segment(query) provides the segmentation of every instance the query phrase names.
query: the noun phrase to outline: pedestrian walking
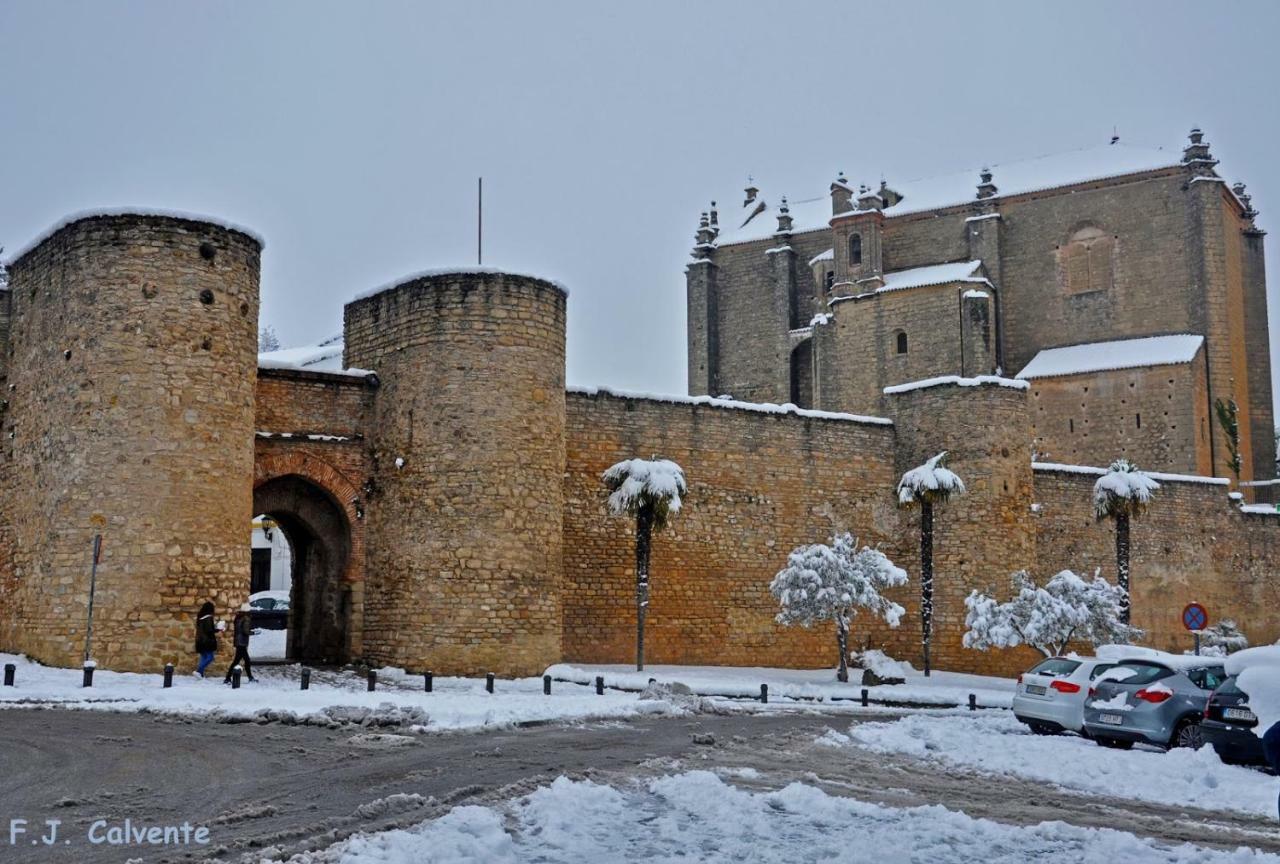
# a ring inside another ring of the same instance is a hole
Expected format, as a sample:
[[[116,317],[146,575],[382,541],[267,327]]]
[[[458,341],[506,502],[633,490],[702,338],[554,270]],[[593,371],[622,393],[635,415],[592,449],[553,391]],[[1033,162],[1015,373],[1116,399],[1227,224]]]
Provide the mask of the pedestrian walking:
[[[201,606],[197,615],[196,624],[195,650],[199,655],[200,659],[195,672],[196,677],[204,678],[206,670],[213,660],[218,647],[214,617],[215,607],[211,601],[207,601]]]
[[[228,669],[224,683],[231,684],[232,670],[238,665],[241,665],[248,681],[254,681],[248,649],[252,631],[251,606],[247,603],[242,605],[234,617],[233,626],[233,642],[235,650],[234,657]]]

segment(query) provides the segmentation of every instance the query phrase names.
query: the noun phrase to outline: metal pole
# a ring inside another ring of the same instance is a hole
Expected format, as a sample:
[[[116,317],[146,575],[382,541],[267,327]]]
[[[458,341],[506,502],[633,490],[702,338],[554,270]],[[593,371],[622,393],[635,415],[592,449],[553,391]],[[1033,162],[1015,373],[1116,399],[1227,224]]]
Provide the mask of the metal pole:
[[[1197,630],[1194,634],[1194,652],[1196,656],[1200,656],[1200,651],[1201,639],[1200,634]]]
[[[483,211],[483,181],[482,177],[478,177],[478,199],[477,222],[477,266],[482,266],[482,235],[483,221],[482,217]]]
[[[94,602],[96,589],[96,573],[100,558],[102,543],[102,534],[94,534],[91,572],[91,581],[89,591],[86,637],[84,655],[84,661],[89,661],[91,654]]]

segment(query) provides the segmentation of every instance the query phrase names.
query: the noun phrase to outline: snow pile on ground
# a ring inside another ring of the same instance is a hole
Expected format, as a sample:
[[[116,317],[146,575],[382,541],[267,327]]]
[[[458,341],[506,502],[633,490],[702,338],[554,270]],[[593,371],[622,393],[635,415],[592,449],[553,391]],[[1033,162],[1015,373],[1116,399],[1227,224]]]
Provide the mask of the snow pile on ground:
[[[208,717],[229,722],[278,722],[333,726],[342,725],[419,727],[428,731],[515,725],[521,723],[683,713],[687,710],[665,701],[640,701],[635,694],[610,691],[598,697],[591,688],[563,683],[554,686],[550,697],[543,695],[541,678],[497,681],[495,693],[486,693],[484,680],[435,677],[432,693],[425,693],[423,679],[396,669],[379,669],[376,692],[367,692],[367,678],[352,672],[312,672],[310,690],[300,690],[299,667],[261,667],[254,671],[258,680],[234,690],[222,683],[227,657],[220,654],[207,680],[175,674],[173,688],[163,689],[161,675],[95,671],[93,688],[81,688],[82,670],[45,667],[17,655],[0,654],[0,664],[16,664],[16,687],[0,687],[0,708],[51,707]]]
[[[1082,792],[1214,810],[1233,810],[1274,817],[1276,802],[1275,779],[1245,767],[1224,765],[1209,746],[1196,751],[1181,749],[1164,752],[1142,749],[1119,751],[1101,747],[1079,736],[1035,736],[1010,713],[985,712],[971,715],[933,716],[917,713],[896,722],[857,724],[848,731],[855,744],[878,752],[903,753],[996,775],[1010,775],[1049,783]]]
[[[253,632],[250,642],[250,652],[252,660],[262,659],[266,660],[285,659],[286,653],[287,629],[274,630],[260,629]]]
[[[858,668],[871,671],[881,679],[905,679],[911,676],[920,675],[909,662],[896,660],[888,656],[885,652],[875,649],[869,649],[854,654],[854,665]]]
[[[774,792],[752,792],[732,786],[711,772],[693,771],[619,789],[561,777],[548,786],[499,808],[464,806],[410,829],[356,836],[328,850],[290,859],[295,864],[385,864],[480,861],[496,864],[523,862],[711,861],[981,861],[990,864],[1021,864],[1033,860],[1100,864],[1158,862],[1162,864],[1280,862],[1280,857],[1245,849],[1223,851],[1188,845],[1171,847],[1115,830],[1080,828],[1053,821],[1023,828],[976,818],[938,806],[895,808],[830,795],[812,786],[796,783]]]
[[[1261,646],[1240,651],[1227,658],[1225,662],[1227,673],[1237,675],[1237,686],[1247,694],[1249,707],[1260,718],[1255,732],[1261,736],[1280,720],[1280,643],[1272,646]]]
[[[556,664],[546,670],[554,678],[585,684],[592,684],[597,676],[603,676],[606,686],[641,691],[654,679],[660,682],[680,682],[699,695],[759,699],[761,683],[769,686],[770,708],[791,700],[819,701],[830,703],[834,700],[858,700],[863,687],[856,681],[841,683],[835,680],[835,669],[801,670],[755,667],[730,667],[650,665],[641,673],[626,665],[592,664]],[[870,699],[928,706],[967,705],[969,693],[976,694],[978,706],[1010,708],[1016,683],[1013,679],[937,671],[927,678],[904,662],[901,667],[906,684],[867,687]],[[834,707],[847,704],[836,701]]]

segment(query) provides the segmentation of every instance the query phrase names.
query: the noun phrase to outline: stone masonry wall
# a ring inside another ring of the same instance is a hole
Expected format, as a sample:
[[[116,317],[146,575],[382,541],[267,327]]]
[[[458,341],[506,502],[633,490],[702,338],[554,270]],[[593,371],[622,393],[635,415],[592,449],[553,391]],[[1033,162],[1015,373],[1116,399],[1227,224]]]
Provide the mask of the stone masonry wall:
[[[1030,399],[1032,432],[1037,461],[1106,466],[1119,457],[1131,459],[1143,469],[1207,475],[1211,470],[1208,426],[1215,421],[1209,414],[1204,356],[1202,351],[1188,364],[1115,370],[1091,374],[1042,378],[1031,381]]]
[[[851,530],[872,546],[895,539],[900,516],[893,503],[892,426],[571,392],[568,396],[568,442],[564,489],[565,577],[564,654],[567,661],[626,663],[635,659],[634,523],[608,515],[601,473],[622,458],[671,457],[684,468],[690,489],[683,509],[653,541],[651,572],[652,596],[646,631],[646,660],[661,663],[822,667],[836,664],[834,631],[831,626],[785,628],[773,621],[778,607],[767,586],[794,546],[827,540],[834,531]],[[898,634],[859,618],[853,625],[852,643],[882,646],[899,655],[904,646],[892,641]],[[897,560],[901,552],[890,545],[885,552]]]
[[[566,297],[561,287],[536,279],[491,271],[422,277],[348,304],[345,311],[346,366],[377,370],[381,382],[370,430],[372,477],[366,520],[367,553],[364,652],[370,661],[447,674],[535,675],[561,657],[562,494],[565,446],[564,358]]]
[[[248,594],[254,399],[260,245],[244,233],[206,223],[151,215],[87,217],[62,228],[11,266],[13,295],[12,354],[9,382],[4,482],[0,516],[8,524],[13,566],[0,585],[0,645],[48,663],[74,665],[84,650],[92,537],[101,532],[104,544],[95,600],[93,656],[110,668],[155,671],[169,660],[185,667],[193,663],[193,616],[203,600],[213,600],[224,613]]]
[[[1131,524],[1131,582],[1133,623],[1147,631],[1146,645],[1179,652],[1193,647],[1190,634],[1180,625],[1181,609],[1194,600],[1207,606],[1211,623],[1234,617],[1254,645],[1275,642],[1280,636],[1280,556],[1276,541],[1280,526],[1280,514],[1246,514],[1228,500],[1225,481],[1180,482],[1165,480],[1148,510]],[[1035,470],[1035,501],[1039,505],[1034,524],[1039,560],[1037,576],[1048,577],[1064,568],[1089,576],[1098,568],[1107,580],[1116,582],[1114,527],[1108,520],[1097,524],[1091,510],[1092,487],[1099,473]]]

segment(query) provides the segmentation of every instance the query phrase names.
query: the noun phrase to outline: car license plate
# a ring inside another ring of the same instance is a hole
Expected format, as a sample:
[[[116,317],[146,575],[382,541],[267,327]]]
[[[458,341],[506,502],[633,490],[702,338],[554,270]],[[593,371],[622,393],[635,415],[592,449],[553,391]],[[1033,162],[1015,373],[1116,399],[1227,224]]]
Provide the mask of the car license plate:
[[[1223,713],[1224,719],[1232,720],[1251,721],[1257,721],[1256,715],[1250,709],[1234,708],[1225,708]]]
[[[1118,714],[1102,713],[1099,717],[1100,722],[1112,725],[1122,725],[1123,721],[1123,716]]]
[[[1025,688],[1027,694],[1034,695],[1045,695],[1047,691],[1045,686],[1040,685],[1028,684]]]

